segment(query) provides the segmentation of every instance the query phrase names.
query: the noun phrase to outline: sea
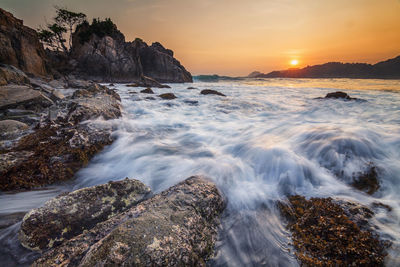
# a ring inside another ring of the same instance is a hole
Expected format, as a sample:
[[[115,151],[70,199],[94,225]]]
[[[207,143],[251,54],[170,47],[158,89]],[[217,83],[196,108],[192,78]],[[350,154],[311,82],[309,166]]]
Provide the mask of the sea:
[[[277,208],[278,201],[287,201],[288,196],[297,194],[307,197],[330,197],[336,200],[358,202],[370,208],[375,201],[390,206],[391,210],[377,208],[371,220],[380,239],[392,242],[385,264],[389,266],[400,266],[400,80],[348,79],[265,79],[234,78],[203,75],[195,78],[194,83],[170,84],[171,88],[153,88],[154,95],[139,93],[144,88],[132,88],[120,83],[110,87],[120,93],[124,115],[120,118],[108,121],[98,118],[92,122],[111,128],[115,141],[92,159],[88,166],[80,170],[72,181],[28,192],[10,193],[0,193],[0,221],[41,206],[49,199],[63,192],[123,179],[127,177],[137,179],[150,186],[156,194],[193,175],[202,175],[214,181],[228,202],[222,217],[214,258],[208,263],[212,266],[300,266],[295,256],[290,233],[285,227],[285,221]],[[17,234],[21,221],[0,230],[0,266],[28,266],[39,255],[22,248],[18,241]],[[376,167],[380,187],[372,196],[351,187],[355,174],[364,172],[371,164]],[[359,100],[346,101],[339,99],[317,99],[335,91],[342,91]],[[199,94],[204,89],[218,90],[227,97]],[[177,98],[173,100],[162,100],[158,94],[173,92]]]

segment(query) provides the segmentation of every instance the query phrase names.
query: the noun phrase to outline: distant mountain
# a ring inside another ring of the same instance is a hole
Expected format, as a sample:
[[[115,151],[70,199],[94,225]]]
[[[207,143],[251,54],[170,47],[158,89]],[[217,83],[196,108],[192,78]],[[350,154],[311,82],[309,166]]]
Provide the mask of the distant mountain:
[[[258,71],[255,71],[251,73],[246,77],[250,78],[254,78],[260,75],[262,75],[264,74]]]
[[[400,55],[398,57],[374,64],[358,63],[349,63],[331,62],[320,65],[309,66],[299,69],[291,69],[280,71],[273,71],[267,74],[261,74],[253,76],[255,78],[363,78],[394,79],[400,79]]]

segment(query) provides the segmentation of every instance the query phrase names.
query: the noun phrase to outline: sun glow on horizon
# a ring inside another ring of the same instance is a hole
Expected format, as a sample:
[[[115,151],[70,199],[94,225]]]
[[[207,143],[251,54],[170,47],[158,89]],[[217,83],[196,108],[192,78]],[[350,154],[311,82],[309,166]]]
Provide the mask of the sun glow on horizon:
[[[297,66],[299,63],[300,62],[296,59],[294,59],[290,61],[290,65],[293,66]]]

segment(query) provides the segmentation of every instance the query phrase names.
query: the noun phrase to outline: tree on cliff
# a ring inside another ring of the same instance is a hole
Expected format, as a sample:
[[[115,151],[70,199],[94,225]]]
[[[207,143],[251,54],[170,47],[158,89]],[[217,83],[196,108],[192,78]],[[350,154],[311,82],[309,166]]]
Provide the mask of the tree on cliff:
[[[78,25],[86,21],[86,15],[82,13],[73,12],[66,9],[65,8],[55,7],[56,11],[56,15],[53,23],[47,24],[46,28],[42,28],[38,30],[38,35],[40,40],[48,47],[55,50],[61,50],[67,54],[68,54],[72,44],[72,35],[77,25]],[[64,44],[68,41],[65,37],[66,33],[69,33],[68,45]]]

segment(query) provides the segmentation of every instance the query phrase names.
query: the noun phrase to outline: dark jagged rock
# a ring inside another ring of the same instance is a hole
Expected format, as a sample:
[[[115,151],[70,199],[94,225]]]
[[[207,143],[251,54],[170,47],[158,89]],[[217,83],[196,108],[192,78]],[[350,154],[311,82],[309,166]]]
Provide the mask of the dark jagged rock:
[[[224,94],[219,92],[215,90],[207,89],[205,89],[201,91],[201,94],[206,95],[212,94],[212,95],[227,96],[225,95]]]
[[[113,265],[134,266],[194,266],[205,265],[205,262],[213,253],[219,221],[219,217],[225,206],[224,200],[217,188],[212,182],[200,177],[192,177],[141,203],[127,211],[116,216],[75,237],[44,254],[32,266],[85,266],[102,265],[109,266]]]
[[[172,83],[175,82],[192,82],[192,77],[190,73],[173,57],[173,50],[165,49],[160,43],[156,42],[149,46],[145,43],[137,44],[134,43],[139,49],[140,60],[142,64],[143,70],[143,74],[153,78],[160,82]]]
[[[400,79],[400,55],[395,58],[380,62],[373,65],[364,63],[349,63],[331,62],[319,65],[309,66],[299,69],[295,68],[281,71],[274,71],[267,74],[259,74],[254,77],[259,78],[368,78],[391,79]]]
[[[159,97],[165,100],[171,100],[177,98],[173,93],[167,93],[159,95]]]
[[[25,73],[15,67],[10,65],[0,64],[0,86],[9,84],[10,83],[21,85],[31,84],[30,83],[29,78],[27,77]]]
[[[379,241],[377,237],[368,225],[368,219],[374,214],[368,208],[350,203],[336,203],[330,198],[312,198],[308,200],[301,196],[291,196],[289,199],[289,204],[281,203],[278,205],[283,215],[288,221],[287,227],[292,233],[293,244],[296,250],[296,255],[303,265],[308,266],[383,266],[386,254],[385,249],[389,244]]]
[[[359,98],[354,98],[350,97],[347,93],[339,91],[334,92],[329,93],[324,97],[323,98],[321,97],[315,98],[318,99],[340,99],[348,101],[349,100],[355,100],[361,102],[366,102],[366,100],[358,99]]]
[[[45,203],[43,207],[32,210],[24,216],[19,233],[19,239],[24,247],[33,250],[41,250],[51,248],[56,246],[64,240],[69,239],[80,234],[85,230],[89,230],[98,223],[106,220],[117,214],[127,210],[143,200],[150,193],[151,189],[137,180],[124,179],[124,180],[82,189],[61,195]]]
[[[194,90],[198,88],[194,87],[189,87],[186,89],[190,90]]]
[[[48,74],[45,61],[45,53],[42,45],[39,41],[36,31],[23,25],[23,21],[16,18],[10,13],[0,8],[0,63],[11,65],[16,67],[27,73],[30,73],[34,75],[44,76]]]
[[[160,44],[149,46],[141,40],[136,40],[133,42],[126,42],[124,36],[111,21],[98,22],[112,24],[112,27],[106,32],[99,32],[94,31],[92,25],[85,23],[77,27],[76,31],[73,35],[73,42],[71,54],[73,64],[70,67],[70,71],[78,77],[89,79],[100,82],[137,82],[138,86],[153,87],[163,87],[159,82],[191,82],[192,78],[189,72],[174,58],[171,50],[164,49]]]
[[[150,94],[154,94],[153,90],[151,88],[147,88],[145,89],[140,91],[140,93]]]

